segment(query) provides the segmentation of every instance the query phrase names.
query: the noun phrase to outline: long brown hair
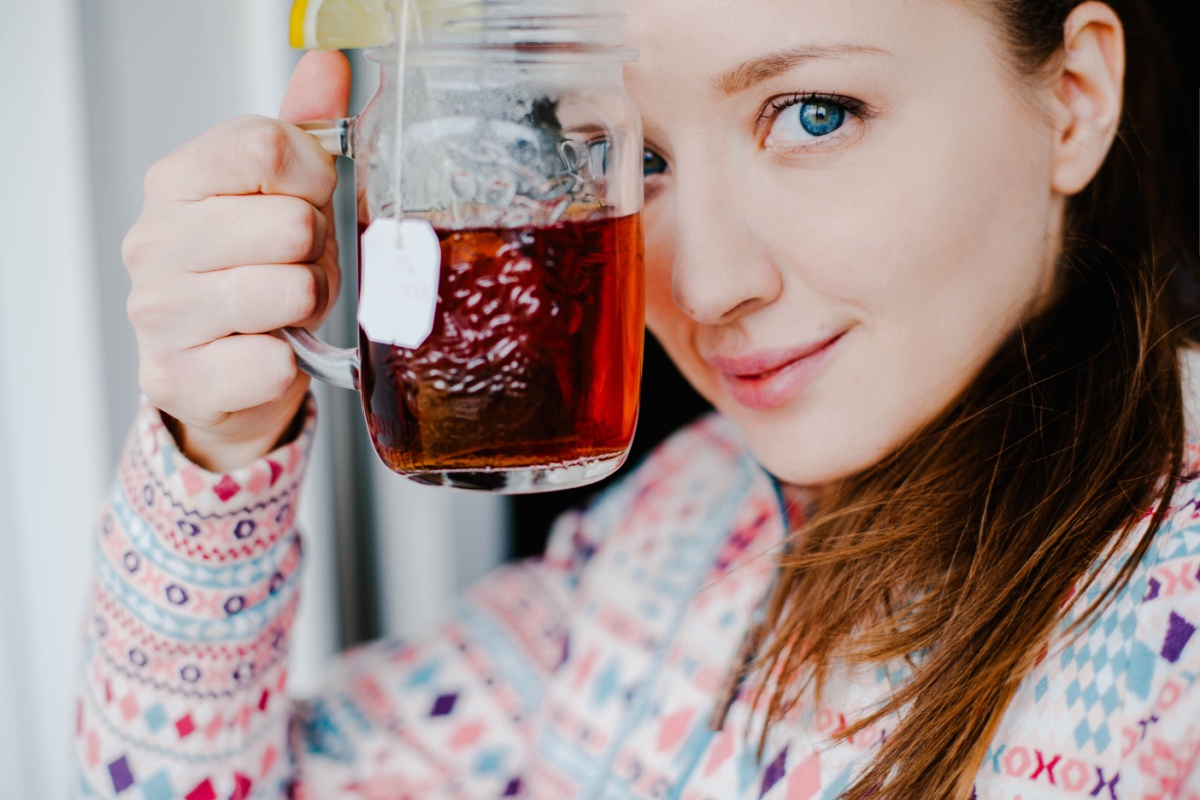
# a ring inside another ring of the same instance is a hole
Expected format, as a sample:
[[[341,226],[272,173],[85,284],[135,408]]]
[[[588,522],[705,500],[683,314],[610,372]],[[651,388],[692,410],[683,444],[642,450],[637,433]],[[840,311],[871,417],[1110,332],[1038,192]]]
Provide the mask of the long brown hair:
[[[909,674],[884,703],[836,734],[845,739],[898,715],[873,760],[842,797],[852,799],[969,798],[974,778],[1013,693],[1064,621],[1073,591],[1096,581],[1095,565],[1122,549],[1130,555],[1095,601],[1076,610],[1078,631],[1128,582],[1166,514],[1166,502],[1181,475],[1184,447],[1184,417],[1178,348],[1189,340],[1197,293],[1179,186],[1194,186],[1196,170],[1187,139],[1161,125],[1169,84],[1150,12],[1142,0],[1110,2],[1125,24],[1129,57],[1125,110],[1117,141],[1092,185],[1068,203],[1059,267],[1060,289],[1053,304],[1013,333],[952,408],[880,463],[840,483],[792,539],[766,619],[764,648],[754,670],[759,702],[766,704],[766,730],[783,719],[806,690],[819,691],[833,669],[907,661]],[[1016,75],[1033,81],[1058,62],[1067,16],[1082,0],[979,0],[1002,34]],[[1148,510],[1153,510],[1148,527],[1138,527]]]

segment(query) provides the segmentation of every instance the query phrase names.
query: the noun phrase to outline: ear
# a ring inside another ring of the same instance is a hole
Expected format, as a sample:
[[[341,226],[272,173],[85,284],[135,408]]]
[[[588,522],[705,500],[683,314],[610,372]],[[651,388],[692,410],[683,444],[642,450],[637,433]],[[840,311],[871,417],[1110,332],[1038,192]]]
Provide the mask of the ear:
[[[1121,115],[1125,66],[1124,32],[1120,19],[1107,4],[1090,0],[1074,8],[1064,25],[1064,51],[1053,82],[1054,115],[1056,126],[1053,155],[1052,187],[1062,195],[1072,195],[1084,189],[1099,170],[1112,145]]]

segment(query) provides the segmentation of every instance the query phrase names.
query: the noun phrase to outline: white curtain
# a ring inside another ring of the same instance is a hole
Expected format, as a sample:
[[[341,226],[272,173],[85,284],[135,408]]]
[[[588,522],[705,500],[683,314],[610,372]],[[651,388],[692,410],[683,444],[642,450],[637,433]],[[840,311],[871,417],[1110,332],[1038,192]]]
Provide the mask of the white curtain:
[[[72,691],[90,556],[90,525],[111,478],[112,465],[135,406],[137,387],[134,341],[123,314],[128,281],[120,262],[119,243],[141,206],[141,177],[153,160],[222,119],[245,113],[274,114],[296,55],[285,46],[289,0],[206,0],[196,3],[131,0],[8,0],[0,33],[0,151],[6,156],[0,174],[0,768],[5,798],[57,798],[66,796]],[[345,437],[332,435],[330,414],[325,413],[301,517],[308,539],[309,560],[292,670],[296,691],[311,691],[340,642],[337,538],[373,532],[373,563],[351,565],[367,584],[377,584],[372,613],[385,635],[408,635],[428,629],[460,585],[495,565],[505,550],[504,507],[498,499],[410,486],[373,463],[363,471],[369,491],[339,498],[334,479],[348,457]],[[363,495],[375,500],[356,517],[371,522],[360,531],[347,530],[345,509]],[[358,103],[371,88],[375,75],[364,69]],[[328,390],[319,390],[323,409],[354,406],[331,402]]]

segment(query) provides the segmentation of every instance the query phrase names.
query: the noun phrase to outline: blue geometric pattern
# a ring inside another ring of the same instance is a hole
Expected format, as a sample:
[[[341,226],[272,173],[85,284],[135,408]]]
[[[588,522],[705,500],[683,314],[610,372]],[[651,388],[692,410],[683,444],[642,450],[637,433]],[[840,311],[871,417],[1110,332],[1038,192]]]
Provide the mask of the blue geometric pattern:
[[[1177,508],[1168,523],[1178,526],[1172,531],[1170,538],[1166,542],[1160,560],[1172,560],[1200,554],[1200,521],[1193,518],[1196,514],[1200,514],[1200,503],[1197,499],[1197,491],[1190,485],[1186,488],[1191,491],[1191,497]]]
[[[1064,647],[1059,656],[1060,679],[1065,686],[1064,697],[1068,711],[1081,716],[1072,733],[1076,744],[1083,752],[1090,744],[1097,756],[1104,754],[1115,740],[1120,728],[1116,715],[1122,703],[1122,694],[1131,684],[1141,684],[1143,663],[1134,649],[1138,610],[1146,590],[1148,567],[1143,563],[1125,588],[1114,597],[1098,618]],[[1066,624],[1070,624],[1081,610],[1100,596],[1104,580],[1097,580],[1076,604]],[[1040,699],[1048,688],[1044,679],[1034,689],[1035,699]],[[1106,578],[1121,567],[1119,562],[1104,568]]]
[[[169,720],[166,710],[160,702],[147,710],[143,715],[148,727],[152,733],[156,733],[164,727]]]
[[[724,731],[708,730],[709,707],[770,573],[750,557],[729,572],[713,568],[742,530],[776,511],[768,480],[732,439],[714,450],[686,434],[668,447],[663,469],[624,483],[593,514],[576,516],[578,541],[564,528],[553,559],[496,574],[464,599],[446,636],[402,647],[365,648],[349,656],[319,700],[289,704],[282,679],[263,681],[259,658],[234,697],[188,693],[201,678],[189,642],[230,642],[262,621],[285,628],[281,603],[268,601],[227,619],[199,622],[173,613],[169,574],[154,588],[128,582],[134,569],[120,562],[127,548],[97,550],[100,587],[139,637],[95,650],[91,665],[114,681],[85,681],[78,751],[87,769],[83,795],[132,800],[246,800],[349,787],[362,798],[368,782],[388,793],[406,782],[448,788],[461,797],[576,797],[602,800],[717,798],[731,800],[834,800],[893,728],[889,721],[854,741],[830,742],[827,737],[905,678],[904,670],[863,668],[835,674],[823,704],[803,708],[776,729],[758,757],[752,722],[756,713],[746,694],[735,700]],[[1189,506],[1172,515],[1166,534],[1127,587],[1079,635],[1054,643],[1011,705],[978,776],[979,797],[1149,798],[1138,778],[1180,739],[1179,715],[1200,717],[1193,688],[1200,626],[1200,585],[1195,558],[1157,568],[1155,555],[1200,552],[1200,529]],[[231,587],[263,571],[295,543],[286,531],[268,560],[244,559],[223,566],[170,563],[188,572],[188,592],[208,579]],[[140,579],[145,579],[155,532],[140,519],[124,518]],[[775,552],[783,521],[771,517],[769,541],[755,540],[755,559]],[[116,617],[99,617],[90,630],[106,646],[118,630]],[[169,661],[175,651],[150,645],[160,632],[190,657]],[[169,697],[151,680],[157,671],[178,677]],[[127,665],[134,650],[148,667],[133,674]],[[1101,591],[1095,586],[1072,607],[1086,607]],[[542,594],[556,601],[553,609],[538,607]],[[208,511],[194,515],[200,534]],[[1110,565],[1099,583],[1110,580],[1118,565]],[[411,797],[441,796],[420,788]]]
[[[158,772],[141,786],[144,800],[173,800],[178,796],[165,769]]]
[[[210,566],[184,559],[168,550],[148,523],[135,513],[122,488],[114,487],[110,500],[110,506],[133,546],[166,574],[200,587],[216,589],[245,587],[255,585],[269,578],[289,556],[288,548],[270,548],[261,555],[247,558],[233,566]]]
[[[108,561],[98,540],[93,545],[95,576],[103,587],[124,606],[127,611],[153,632],[188,643],[217,643],[253,637],[279,616],[284,606],[291,601],[292,591],[281,591],[260,603],[237,614],[223,619],[204,619],[170,612],[137,593],[136,589],[124,581]],[[294,571],[284,586],[289,589],[300,580],[299,571]]]

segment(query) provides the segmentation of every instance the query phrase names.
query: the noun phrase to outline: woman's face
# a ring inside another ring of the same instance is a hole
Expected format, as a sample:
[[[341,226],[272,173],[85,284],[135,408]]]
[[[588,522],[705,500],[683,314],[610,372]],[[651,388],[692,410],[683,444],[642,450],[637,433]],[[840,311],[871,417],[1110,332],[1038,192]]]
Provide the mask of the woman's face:
[[[1034,89],[1018,89],[1003,61],[992,25],[948,0],[639,0],[629,3],[631,44],[643,54],[628,74],[628,85],[644,118],[647,149],[646,205],[649,326],[693,385],[740,428],[763,465],[789,483],[816,486],[874,464],[954,400],[1000,342],[1050,290],[1063,200],[1050,189],[1052,127],[1035,109]]]

